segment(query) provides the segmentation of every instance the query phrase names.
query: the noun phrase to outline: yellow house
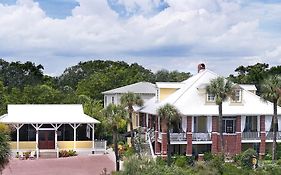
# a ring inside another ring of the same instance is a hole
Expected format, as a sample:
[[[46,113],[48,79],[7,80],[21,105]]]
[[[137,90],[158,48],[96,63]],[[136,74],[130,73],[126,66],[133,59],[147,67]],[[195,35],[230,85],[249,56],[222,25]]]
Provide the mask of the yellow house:
[[[75,150],[77,153],[85,151],[91,153],[95,151],[94,132],[94,125],[100,122],[93,118],[84,114],[82,105],[78,104],[65,105],[63,104],[58,105],[46,104],[32,104],[28,105],[8,105],[8,113],[0,117],[0,123],[8,124],[13,128],[11,136],[11,149],[13,153],[17,153],[25,151],[36,151],[37,159],[42,152],[55,152],[58,158],[59,150]]]

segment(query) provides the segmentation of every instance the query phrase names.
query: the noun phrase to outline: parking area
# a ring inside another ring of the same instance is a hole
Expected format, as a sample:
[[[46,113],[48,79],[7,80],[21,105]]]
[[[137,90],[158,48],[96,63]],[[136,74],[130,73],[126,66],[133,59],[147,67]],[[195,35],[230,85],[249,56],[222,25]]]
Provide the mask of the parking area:
[[[114,162],[110,159],[109,155],[92,155],[88,156],[82,156],[63,158],[44,159],[32,160],[26,160],[12,159],[3,172],[3,175],[100,175],[104,168],[106,168],[108,173],[114,171],[115,167]]]

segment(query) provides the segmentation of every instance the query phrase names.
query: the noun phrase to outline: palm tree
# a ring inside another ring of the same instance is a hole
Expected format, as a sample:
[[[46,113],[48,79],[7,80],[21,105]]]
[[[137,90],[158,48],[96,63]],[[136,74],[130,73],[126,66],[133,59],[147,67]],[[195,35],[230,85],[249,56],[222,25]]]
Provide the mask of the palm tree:
[[[273,163],[276,159],[276,145],[277,147],[276,141],[276,137],[277,123],[278,125],[277,118],[277,109],[278,101],[281,100],[281,76],[279,75],[274,75],[270,76],[264,80],[263,84],[261,84],[261,97],[266,100],[271,101],[273,104],[273,137],[272,156],[272,161]]]
[[[129,114],[130,131],[131,142],[131,145],[133,149],[134,151],[134,135],[133,128],[132,115],[134,111],[133,106],[141,106],[143,105],[143,101],[140,95],[132,93],[133,92],[129,92],[124,94],[121,96],[121,105],[126,106]]]
[[[116,160],[116,171],[119,171],[119,162],[118,145],[118,128],[124,127],[122,125],[122,124],[126,124],[125,120],[126,112],[123,107],[114,105],[115,104],[109,104],[103,111],[103,112],[105,119],[106,126],[111,130],[113,137],[114,148]]]
[[[233,97],[234,90],[232,87],[232,83],[224,78],[222,77],[218,77],[214,79],[210,81],[210,83],[206,88],[207,93],[210,94],[214,95],[216,105],[218,105],[219,117],[219,126],[220,140],[221,150],[224,155],[224,149],[223,130],[223,126],[222,121],[223,123],[222,107],[222,103],[227,100],[228,97]]]
[[[165,104],[164,106],[160,107],[157,111],[158,116],[160,117],[164,125],[165,123],[167,127],[168,128],[162,127],[164,133],[167,128],[167,161],[169,167],[171,164],[171,158],[170,141],[170,127],[172,124],[172,122],[176,122],[180,120],[180,115],[176,107],[170,104]]]
[[[2,174],[2,171],[7,164],[8,164],[10,156],[10,147],[8,142],[9,140],[9,134],[10,132],[7,126],[2,124],[0,124],[0,174]]]

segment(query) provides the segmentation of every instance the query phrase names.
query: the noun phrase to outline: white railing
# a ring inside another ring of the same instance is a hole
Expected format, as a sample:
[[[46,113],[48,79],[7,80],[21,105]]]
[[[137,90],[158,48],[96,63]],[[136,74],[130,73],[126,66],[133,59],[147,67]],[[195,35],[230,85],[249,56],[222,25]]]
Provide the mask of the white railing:
[[[149,131],[145,134],[148,135],[148,142],[150,150],[152,157],[152,158],[156,158],[155,154],[154,153],[152,142],[151,138],[151,133],[153,133],[152,135],[154,135],[154,130],[153,131]]]
[[[170,133],[170,140],[173,141],[186,141],[187,140],[186,137],[186,133]]]
[[[211,139],[211,133],[192,133],[192,140],[195,141],[210,141]]]
[[[266,140],[273,140],[273,132],[266,132]],[[276,134],[276,136],[277,140],[281,140],[281,131],[277,131]]]
[[[242,132],[242,140],[260,140],[260,132]]]
[[[106,152],[107,141],[105,140],[95,140],[94,143],[94,151],[99,151]]]

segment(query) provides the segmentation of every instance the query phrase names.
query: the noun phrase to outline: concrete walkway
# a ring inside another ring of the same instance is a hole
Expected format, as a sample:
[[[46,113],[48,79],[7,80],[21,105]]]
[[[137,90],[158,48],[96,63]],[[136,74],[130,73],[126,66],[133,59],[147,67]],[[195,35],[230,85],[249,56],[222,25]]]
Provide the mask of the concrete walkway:
[[[107,172],[111,172],[115,170],[114,162],[110,159],[108,155],[92,155],[88,156],[81,156],[65,158],[44,159],[32,160],[24,160],[12,159],[3,172],[3,175],[100,175],[104,168],[106,168]]]

